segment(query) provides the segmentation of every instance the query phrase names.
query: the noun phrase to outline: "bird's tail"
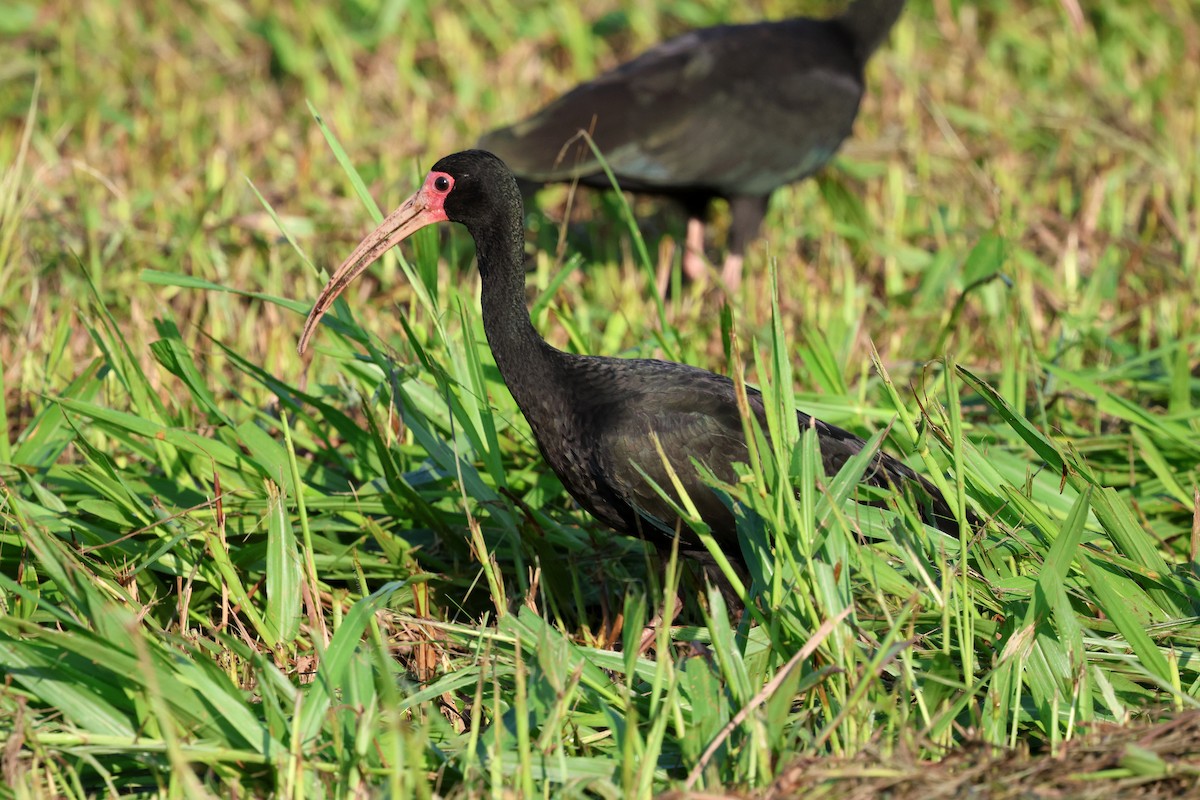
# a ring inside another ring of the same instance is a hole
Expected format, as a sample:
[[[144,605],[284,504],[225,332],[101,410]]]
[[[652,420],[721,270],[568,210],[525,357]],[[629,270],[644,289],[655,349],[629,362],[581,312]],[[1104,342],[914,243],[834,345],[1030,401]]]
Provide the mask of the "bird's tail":
[[[917,476],[921,488],[927,497],[927,501],[918,505],[923,521],[936,527],[943,532],[948,534],[957,535],[960,529],[960,523],[942,493],[933,483],[923,476]],[[969,508],[964,508],[966,521],[971,529],[976,530],[982,527],[982,520]]]
[[[876,465],[877,471],[874,480],[868,478],[868,482],[880,485],[889,484],[894,488],[901,490],[914,490],[918,496],[914,498],[923,522],[933,526],[945,533],[955,535],[959,534],[960,524],[958,518],[940,490],[929,480],[898,460],[880,452]],[[982,520],[968,508],[964,510],[966,521],[971,528],[977,530],[983,525]]]
[[[905,6],[905,0],[855,0],[837,20],[854,40],[856,53],[861,62],[865,63],[884,40]]]

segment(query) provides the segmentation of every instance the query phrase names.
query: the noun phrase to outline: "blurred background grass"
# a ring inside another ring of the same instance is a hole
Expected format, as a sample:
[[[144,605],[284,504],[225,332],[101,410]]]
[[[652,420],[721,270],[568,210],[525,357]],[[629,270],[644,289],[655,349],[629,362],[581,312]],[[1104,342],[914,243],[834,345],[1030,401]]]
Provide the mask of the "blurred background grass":
[[[757,686],[724,661],[718,681],[683,666],[693,684],[671,684],[669,659],[601,662],[631,690],[618,703],[594,674],[582,680],[627,716],[617,725],[582,700],[578,717],[552,701],[578,691],[579,675],[532,670],[512,628],[496,631],[491,616],[544,580],[528,602],[574,642],[608,645],[601,625],[622,611],[623,588],[647,579],[636,548],[586,523],[545,470],[480,345],[471,244],[462,230],[424,236],[407,254],[436,301],[432,314],[390,259],[348,291],[354,319],[395,357],[362,357],[326,327],[311,358],[297,357],[294,342],[323,270],[339,263],[372,224],[307,105],[319,113],[385,210],[409,193],[432,161],[669,35],[700,25],[837,10],[836,4],[765,2],[357,2],[338,7],[298,3],[12,3],[0,25],[0,358],[6,435],[0,442],[8,669],[63,613],[79,627],[53,646],[80,659],[76,680],[87,686],[87,638],[128,656],[126,671],[182,681],[166,654],[200,648],[279,742],[255,778],[248,743],[224,739],[201,788],[220,793],[235,785],[354,787],[382,778],[414,791],[438,775],[464,791],[530,785],[548,774],[529,759],[568,752],[557,786],[601,775],[591,792],[641,792],[669,785]],[[869,359],[873,343],[906,402],[957,383],[924,363],[951,353],[1100,484],[1120,488],[1120,519],[1133,527],[1116,568],[1155,638],[1149,679],[1074,689],[1118,720],[1148,702],[1196,696],[1192,588],[1200,255],[1200,9],[1192,2],[935,2],[912,4],[868,69],[868,92],[851,141],[821,177],[778,192],[733,308],[749,380],[769,380],[768,346],[791,353],[801,406],[869,434],[897,414]],[[879,648],[962,618],[902,673],[912,706],[876,681],[790,711],[783,692],[763,735],[704,780],[756,785],[771,777],[768,762],[799,752],[849,753],[873,736],[952,743],[966,715],[992,741],[1071,736],[1077,720],[1039,672],[975,673],[976,660],[999,635],[996,651],[1020,652],[1017,630],[974,631],[992,613],[1020,620],[1061,525],[1078,542],[1069,514],[1086,491],[1054,496],[1058,482],[978,391],[945,424],[967,420],[973,484],[1005,497],[985,461],[1050,509],[1053,526],[1013,499],[981,549],[1007,544],[1008,583],[954,606],[933,579],[909,611],[877,595]],[[664,323],[611,198],[580,196],[560,255],[558,227],[568,191],[543,192],[531,281],[537,325],[554,344],[596,354],[663,354],[725,372],[717,296],[686,286],[667,299]],[[438,691],[391,697],[380,679],[355,713],[310,720],[327,759],[285,733],[302,676],[356,601],[394,580],[407,580],[367,662],[342,673],[348,685],[401,670]],[[21,732],[26,760],[8,772],[33,786],[91,786],[78,707],[23,685],[3,698],[10,736]],[[188,787],[189,763],[211,763],[171,738],[170,688],[136,684],[128,718],[161,720],[161,753],[127,740],[112,745],[139,787]],[[1130,637],[1087,570],[1069,560],[1068,594],[1088,626],[1089,665],[1127,658]],[[720,695],[714,727],[673,739],[645,717],[671,692]],[[635,203],[653,258],[670,258],[683,215],[651,199]],[[512,722],[513,742],[494,744],[512,763],[483,758],[473,714]],[[972,680],[1028,705],[971,717]],[[763,682],[783,664],[718,630],[718,650],[759,658]],[[844,641],[827,661],[851,672],[876,665]],[[166,644],[147,655],[131,621],[112,609],[131,609]],[[830,602],[787,636],[792,650],[841,606]],[[389,742],[385,768],[355,749],[353,733]],[[1088,518],[1086,540],[1102,550],[1113,516]],[[774,339],[767,264],[778,266],[778,334]],[[545,727],[521,730],[529,690]],[[642,773],[635,754],[673,752]],[[285,437],[279,412],[293,413],[295,443]],[[229,618],[260,613],[235,637]],[[300,247],[287,243],[255,189]],[[183,740],[206,742],[187,716]],[[706,621],[692,605],[685,620],[699,631]],[[537,562],[573,567],[537,574]],[[829,676],[814,666],[803,687]],[[411,620],[432,616],[442,634]]]
[[[337,264],[368,225],[304,104],[309,100],[339,137],[383,207],[403,197],[424,166],[662,37],[695,25],[782,15],[791,4],[674,3],[669,11],[647,4],[585,3],[568,10],[556,4],[355,3],[340,12],[297,4],[187,6],[88,2],[77,8],[25,5],[12,17],[2,94],[4,162],[9,165],[3,285],[6,383],[9,393],[50,389],[75,375],[91,344],[77,335],[62,359],[46,360],[65,314],[59,299],[85,296],[88,277],[135,342],[148,338],[152,320],[167,303],[179,313],[188,344],[198,344],[201,329],[256,362],[297,374],[302,365],[291,354],[295,327],[277,309],[227,295],[166,292],[139,280],[142,268],[190,274],[236,289],[311,298],[319,280],[285,244],[245,183],[251,181],[287,222],[315,265]],[[1195,326],[1197,246],[1195,224],[1197,59],[1195,5],[1183,1],[1150,5],[1105,4],[1076,19],[1072,3],[915,5],[870,68],[870,92],[838,169],[778,194],[753,267],[762,276],[766,257],[779,259],[787,324],[806,319],[844,350],[873,340],[888,360],[933,358],[966,251],[989,230],[1005,236],[1015,293],[991,289],[968,309],[970,323],[951,331],[953,349],[981,363],[1024,338],[1039,353],[1058,347],[1071,366],[1113,358],[1113,340],[1147,346]],[[563,307],[621,309],[626,320],[644,319],[647,298],[611,225],[571,237],[590,263],[560,290]],[[391,271],[361,285],[375,300],[356,304],[365,326],[384,335],[397,330],[393,309],[409,292]],[[716,342],[711,317],[697,297],[681,297],[671,318],[695,339]],[[766,316],[762,293],[751,287],[736,301],[743,325],[755,330]],[[608,351],[638,344],[644,333],[636,326],[609,335]],[[679,220],[667,212],[646,233],[679,233]],[[587,318],[581,332],[589,345],[599,343],[601,323]],[[1024,331],[1000,323],[1015,314],[1029,323]],[[475,281],[468,270],[454,269],[453,281]],[[38,75],[41,99],[29,116]],[[551,223],[540,241],[556,241]]]

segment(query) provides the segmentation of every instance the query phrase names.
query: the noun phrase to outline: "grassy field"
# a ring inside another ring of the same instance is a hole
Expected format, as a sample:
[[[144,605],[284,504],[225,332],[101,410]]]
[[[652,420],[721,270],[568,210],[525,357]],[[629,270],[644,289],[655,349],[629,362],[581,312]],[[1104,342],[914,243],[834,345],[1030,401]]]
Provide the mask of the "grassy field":
[[[1075,0],[913,3],[869,68],[869,90],[852,139],[820,178],[777,193],[737,296],[677,283],[664,303],[652,283],[684,227],[680,211],[646,199],[633,203],[648,254],[644,258],[614,196],[546,190],[532,222],[537,251],[529,281],[535,325],[557,346],[594,354],[668,356],[763,385],[775,410],[796,406],[877,440],[988,520],[953,537],[922,526],[903,500],[881,511],[848,501],[857,475],[817,476],[813,438],[780,433],[729,493],[743,504],[750,610],[737,621],[721,599],[580,512],[544,465],[483,341],[471,242],[462,230],[427,232],[356,282],[302,360],[294,343],[323,278],[440,157],[667,35],[702,25],[790,14],[793,2],[583,0],[310,3],[12,2],[0,18],[0,626],[0,793],[23,798],[117,796],[549,796],[644,797],[667,790],[800,792],[795,764],[818,765],[804,793],[833,792],[859,758],[886,775],[890,764],[997,757],[982,743],[1056,755],[1097,725],[1184,714],[1200,705],[1200,109],[1200,12],[1194,0],[1121,0],[1082,10]],[[1077,761],[1093,786],[1200,780],[1200,725],[1177,763],[1144,745],[1110,744],[1114,758]],[[684,608],[639,656],[642,628],[677,590]]]

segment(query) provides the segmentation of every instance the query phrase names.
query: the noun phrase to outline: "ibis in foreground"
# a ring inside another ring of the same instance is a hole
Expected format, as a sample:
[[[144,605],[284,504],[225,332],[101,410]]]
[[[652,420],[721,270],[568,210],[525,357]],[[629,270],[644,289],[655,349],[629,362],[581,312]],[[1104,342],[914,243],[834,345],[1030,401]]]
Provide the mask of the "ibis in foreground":
[[[574,499],[588,512],[620,533],[642,537],[662,548],[670,545],[676,530],[692,552],[703,552],[703,546],[646,478],[674,495],[672,470],[725,553],[734,561],[741,562],[734,513],[699,473],[698,462],[727,484],[737,480],[734,463],[750,461],[734,384],[729,378],[695,367],[669,361],[580,355],[561,351],[547,343],[534,328],[525,301],[523,201],[514,175],[498,157],[485,151],[471,150],[444,157],[433,166],[420,189],[384,220],[333,274],[309,313],[298,347],[303,354],[325,312],[349,283],[388,250],[424,226],[449,221],[463,224],[474,240],[482,287],[482,316],[486,336],[503,379],[531,427],[543,457]],[[927,480],[888,454],[876,453],[863,481],[881,487],[912,487],[922,496],[925,521],[955,532],[958,524],[941,493]],[[816,429],[824,471],[831,476],[865,446],[863,440],[848,432],[798,411],[797,424]],[[749,408],[766,432],[765,404],[759,391],[748,389]]]

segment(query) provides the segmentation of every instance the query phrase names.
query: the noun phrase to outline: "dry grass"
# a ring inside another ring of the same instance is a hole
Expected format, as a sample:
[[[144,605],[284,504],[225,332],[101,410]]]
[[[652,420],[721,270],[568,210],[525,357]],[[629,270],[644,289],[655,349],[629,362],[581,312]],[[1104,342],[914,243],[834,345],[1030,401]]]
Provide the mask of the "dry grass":
[[[873,758],[869,753],[837,764],[806,759],[785,768],[773,786],[760,796],[765,800],[808,797],[818,798],[912,800],[971,797],[980,800],[1100,800],[1113,797],[1161,800],[1193,796],[1200,790],[1200,712],[1189,712],[1164,721],[1123,725],[1101,724],[1089,726],[1080,737],[1062,745],[1057,753],[1032,754],[1026,749],[999,753],[985,745],[957,747],[940,760],[902,763],[894,759]]]
[[[1105,723],[1089,726],[1078,738],[1064,744],[1054,753],[1030,753],[1027,747],[1007,752],[985,744],[959,745],[936,761],[882,755],[869,749],[851,759],[802,758],[783,768],[771,786],[759,792],[730,794],[671,792],[660,795],[659,800],[797,800],[801,798],[851,800],[1099,800],[1117,797],[1133,800],[1165,800],[1193,796],[1200,791],[1200,712],[1190,712],[1154,722],[1143,721],[1120,726]]]
[[[76,374],[93,349],[84,328],[72,324],[62,356],[45,364],[63,297],[86,297],[86,274],[137,344],[154,339],[152,320],[168,304],[182,321],[189,342],[204,347],[202,333],[230,343],[257,363],[277,363],[292,376],[303,365],[289,355],[299,320],[262,303],[145,287],[138,277],[143,267],[197,275],[233,288],[312,297],[319,279],[298,264],[244,184],[247,178],[288,221],[315,265],[335,265],[368,226],[303,103],[310,99],[341,138],[383,205],[394,202],[415,180],[415,165],[469,144],[483,130],[519,115],[579,78],[630,55],[658,34],[633,11],[634,32],[594,49],[594,62],[569,61],[548,26],[533,38],[518,37],[510,18],[491,19],[504,46],[468,40],[461,6],[436,7],[409,20],[418,35],[342,44],[323,58],[286,63],[284,40],[299,54],[317,43],[303,9],[284,6],[254,24],[240,12],[199,16],[195,9],[90,4],[79,10],[54,2],[40,6],[36,27],[19,41],[42,76],[33,147],[17,173],[16,244],[5,271],[3,296],[12,308],[0,344],[10,405]],[[1075,362],[1109,358],[1103,341],[1110,335],[1152,346],[1197,326],[1194,268],[1179,269],[1200,253],[1194,192],[1196,121],[1177,101],[1200,92],[1196,61],[1197,20],[1166,0],[1156,7],[1165,22],[1149,41],[1123,40],[1137,23],[1117,8],[1111,28],[1073,27],[1053,3],[1024,6],[1017,26],[998,8],[934,4],[932,16],[909,14],[870,67],[871,90],[839,171],[779,193],[768,221],[769,241],[752,255],[751,274],[764,275],[767,258],[779,259],[787,334],[799,340],[803,324],[826,332],[861,363],[873,341],[889,365],[935,357],[965,250],[993,229],[1009,241],[1007,272],[1017,288],[1008,300],[996,286],[965,307],[964,324],[948,332],[950,348],[994,369],[1015,342],[987,334],[1017,314],[1035,351],[1081,338]],[[653,319],[645,294],[613,290],[640,282],[625,248],[591,246],[595,262],[566,281],[556,307],[617,307],[628,320]],[[390,310],[409,306],[410,293],[393,272],[357,287],[363,324],[385,336],[399,330]],[[686,294],[669,307],[671,323],[688,331],[712,364],[720,352],[711,294]],[[31,84],[27,76],[7,87],[6,155],[13,156]],[[736,301],[741,326],[761,333],[770,309],[753,284]],[[642,344],[643,331],[633,324],[614,344],[621,349]],[[590,232],[595,241],[619,240],[619,229],[603,222]],[[599,19],[609,9],[598,1],[579,8],[582,19]],[[82,13],[78,33],[57,21]],[[670,215],[650,229],[669,230],[679,222]],[[546,333],[560,345],[566,337],[552,324]]]

